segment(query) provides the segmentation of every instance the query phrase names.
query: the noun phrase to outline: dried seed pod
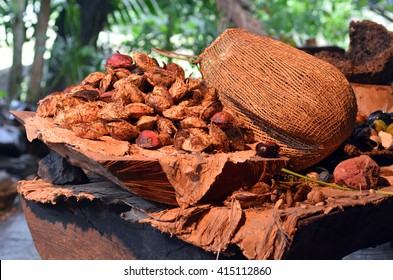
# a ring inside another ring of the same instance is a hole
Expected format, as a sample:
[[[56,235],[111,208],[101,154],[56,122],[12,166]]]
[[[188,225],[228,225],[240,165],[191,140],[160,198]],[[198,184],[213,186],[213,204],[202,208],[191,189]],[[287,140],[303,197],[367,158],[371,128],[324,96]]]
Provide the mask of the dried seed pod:
[[[154,109],[143,103],[133,103],[126,105],[124,109],[128,117],[131,118],[139,119],[141,117],[145,115],[151,115],[154,113]]]
[[[118,121],[110,122],[106,123],[106,128],[111,137],[115,139],[120,140],[129,141],[134,139],[138,136],[140,132],[138,128],[130,123],[124,120],[122,120]]]
[[[145,130],[155,130],[157,126],[158,116],[143,116],[137,121],[136,125],[140,131]]]
[[[159,136],[160,141],[162,145],[163,146],[172,145],[174,141],[172,135],[165,133],[160,133]]]
[[[89,85],[84,85],[79,87],[78,88],[74,88],[72,95],[74,97],[85,99],[87,101],[94,101],[98,99],[100,95],[100,91],[97,89]]]
[[[116,75],[115,77],[114,74],[109,73],[105,75],[105,76],[100,82],[99,88],[101,92],[105,92],[112,89],[113,88],[113,84],[117,81]]]
[[[222,112],[218,112],[213,115],[210,120],[220,128],[224,130],[225,130],[231,127],[235,124],[235,120],[234,116],[229,113],[225,111],[220,111]]]
[[[208,127],[204,120],[198,117],[196,117],[190,116],[192,117],[188,117],[180,121],[180,127],[184,129],[189,128],[206,128]]]
[[[203,88],[203,85],[200,83],[202,83],[202,79],[200,78],[193,79],[189,78],[188,80],[187,78],[187,87],[189,92],[194,91],[194,90]]]
[[[144,75],[149,83],[154,86],[162,86],[169,87],[175,80],[175,76],[171,73],[161,68],[154,68],[144,73]]]
[[[177,131],[173,139],[173,145],[176,149],[181,150],[184,143],[190,136],[190,132],[186,129],[181,129]]]
[[[225,134],[227,135],[229,141],[230,147],[232,151],[241,151],[246,149],[244,148],[246,148],[243,134],[239,127],[235,126],[233,126],[225,130]]]
[[[146,100],[146,104],[153,108],[154,108],[155,112],[160,113],[169,108],[174,104],[173,101],[172,97],[166,87],[162,86],[155,86],[152,92],[148,94]]]
[[[187,118],[189,113],[188,108],[179,105],[175,105],[167,109],[162,112],[163,116],[171,120],[178,121]]]
[[[87,139],[98,139],[108,133],[103,122],[99,120],[95,120],[97,121],[86,123],[78,123],[74,124],[71,126],[71,130],[75,133],[76,136]]]
[[[176,79],[169,89],[169,93],[170,93],[175,103],[179,102],[187,93],[187,86],[182,79],[178,78],[176,78]]]
[[[185,78],[185,72],[183,68],[179,65],[175,63],[171,62],[169,62],[169,63],[165,65],[164,69],[171,73],[182,80],[186,79]]]
[[[202,102],[203,109],[200,115],[200,117],[204,120],[210,120],[213,116],[215,114],[218,112],[222,111],[223,107],[222,103],[219,101],[211,101],[213,102],[203,103]]]
[[[212,145],[217,151],[226,153],[230,151],[230,146],[228,138],[225,133],[225,132],[221,130],[218,126],[213,123],[212,122],[209,126],[209,130],[210,140]]]
[[[160,134],[168,134],[172,136],[177,132],[177,129],[175,125],[168,119],[163,117],[159,117],[157,123],[157,130],[159,133]]]
[[[126,78],[131,75],[132,75],[132,72],[129,70],[125,68],[119,68],[114,70],[114,74],[118,80],[120,80]]]
[[[102,119],[107,121],[111,121],[123,119],[127,119],[129,116],[125,109],[125,107],[123,103],[119,102],[110,102],[105,105],[98,113],[98,117]]]
[[[133,56],[136,66],[144,71],[149,71],[152,69],[159,68],[157,61],[146,54],[135,52],[134,51]]]
[[[100,83],[103,78],[104,78],[106,74],[102,72],[95,72],[91,73],[82,80],[81,85],[89,85],[95,88],[99,88]]]
[[[58,102],[57,106],[59,109],[60,110],[67,110],[71,108],[75,107],[81,104],[85,103],[87,102],[83,99],[71,96],[68,94],[64,95],[63,95],[61,99]]]
[[[122,102],[123,104],[136,103],[142,103],[144,102],[144,98],[143,94],[136,85],[129,83],[116,84],[120,82],[121,81],[126,80],[128,79],[122,79],[115,84],[115,89],[113,92],[112,97],[112,101],[115,102]]]
[[[114,90],[109,91],[105,92],[100,95],[99,100],[106,102],[111,102],[112,100],[112,96],[114,92]]]
[[[139,75],[132,73],[126,78],[128,82],[132,83],[133,84],[139,88],[137,89],[143,90],[145,86],[146,83],[145,82],[146,80],[144,76],[143,75]]]
[[[187,130],[190,132],[189,137],[185,139],[181,147],[184,150],[190,152],[201,152],[203,151],[211,145],[210,138],[208,134],[202,129],[195,128],[191,128]]]
[[[54,123],[66,128],[71,128],[74,124],[81,123],[90,123],[94,122],[98,120],[98,113],[101,108],[97,104],[92,102],[83,103],[64,111],[59,112],[54,119]]]
[[[59,109],[57,105],[62,98],[64,98],[64,93],[60,91],[56,92],[54,92],[42,99],[38,102],[37,115],[41,117],[52,117],[56,115]]]
[[[127,55],[121,54],[118,52],[109,57],[109,58],[106,63],[106,66],[112,68],[112,69],[119,68],[128,68],[132,66],[133,64],[133,58]]]
[[[136,143],[139,147],[147,149],[156,149],[160,147],[161,146],[161,142],[159,136],[156,132],[149,130],[143,130],[145,131],[141,131],[139,135],[136,139]]]
[[[186,107],[187,109],[187,116],[192,117],[190,116],[197,117],[201,118],[202,113],[204,109],[205,108],[201,105],[195,105],[197,106],[192,106]],[[202,118],[204,120],[208,121],[208,118],[207,120]]]
[[[207,102],[216,101],[218,100],[218,93],[216,89],[217,88],[212,87],[205,89],[205,93],[203,98],[203,102]]]

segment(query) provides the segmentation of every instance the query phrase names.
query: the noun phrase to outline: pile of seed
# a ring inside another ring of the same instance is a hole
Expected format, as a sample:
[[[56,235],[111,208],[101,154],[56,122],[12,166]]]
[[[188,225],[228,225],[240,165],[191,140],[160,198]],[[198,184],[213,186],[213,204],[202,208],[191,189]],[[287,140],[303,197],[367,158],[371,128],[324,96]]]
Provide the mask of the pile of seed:
[[[103,136],[108,135],[118,140],[130,141],[142,148],[151,149],[157,149],[163,146],[172,145],[177,149],[192,152],[228,152],[248,149],[246,144],[255,142],[252,130],[246,127],[233,112],[224,109],[219,99],[215,88],[205,86],[202,79],[185,78],[184,69],[177,64],[171,62],[162,66],[153,58],[145,54],[134,52],[132,57],[118,53],[114,54],[106,61],[106,72],[94,72],[85,77],[80,84],[70,86],[59,92],[54,92],[39,101],[37,113],[41,117],[51,117],[56,125],[71,130],[79,137],[90,139],[98,139]]]

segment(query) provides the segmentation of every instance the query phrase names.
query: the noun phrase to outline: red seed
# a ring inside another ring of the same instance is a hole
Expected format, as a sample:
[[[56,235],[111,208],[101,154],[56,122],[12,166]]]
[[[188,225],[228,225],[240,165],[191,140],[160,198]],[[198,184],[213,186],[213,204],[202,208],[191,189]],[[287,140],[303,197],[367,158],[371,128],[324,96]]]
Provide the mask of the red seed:
[[[112,68],[128,68],[132,66],[133,62],[133,61],[132,57],[118,53],[115,53],[107,60],[106,65]]]
[[[136,143],[139,147],[147,149],[156,149],[160,147],[161,146],[161,142],[158,134],[155,132],[151,130],[143,130],[136,139]]]

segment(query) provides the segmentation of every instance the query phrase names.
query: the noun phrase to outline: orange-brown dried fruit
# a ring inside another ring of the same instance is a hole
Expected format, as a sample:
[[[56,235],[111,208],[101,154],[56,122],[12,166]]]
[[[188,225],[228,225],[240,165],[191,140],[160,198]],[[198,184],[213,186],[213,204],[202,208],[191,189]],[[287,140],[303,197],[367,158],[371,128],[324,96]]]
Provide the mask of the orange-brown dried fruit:
[[[175,103],[180,101],[187,93],[188,89],[187,90],[187,86],[182,79],[178,78],[176,78],[176,79],[169,89],[169,93],[170,93]]]
[[[105,92],[112,89],[113,88],[113,84],[117,81],[117,77],[110,73],[109,73],[105,75],[105,76],[100,82],[99,88],[101,92]]]
[[[118,121],[110,122],[106,123],[106,128],[108,132],[111,137],[118,140],[129,141],[134,139],[138,136],[140,132],[138,128],[130,123],[124,120],[122,120]]]
[[[87,139],[98,139],[108,133],[107,132],[105,126],[103,122],[99,120],[95,120],[97,121],[86,123],[78,123],[74,124],[71,126],[71,130],[75,133],[76,136]]]
[[[229,141],[230,147],[232,151],[241,151],[246,149],[245,140],[244,141],[244,136],[240,128],[236,126],[233,126],[225,130],[225,134],[227,135]]]
[[[218,100],[218,94],[217,90],[213,87],[212,87],[205,89],[205,93],[202,102],[204,102],[204,103]]]
[[[227,153],[225,152],[230,152],[230,144],[227,136],[224,131],[221,130],[218,126],[213,123],[212,122],[209,126],[209,130],[210,140],[212,145],[217,151]]]
[[[189,128],[207,128],[207,123],[206,125],[205,121],[198,117],[190,116],[192,117],[188,117],[180,121],[180,127],[184,129]]]
[[[141,90],[135,85],[131,83],[127,83],[127,79],[123,79],[115,83],[115,88],[112,95],[112,101],[115,102],[121,102],[125,104],[134,103],[143,103],[145,100],[144,96]]]
[[[64,98],[64,93],[60,91],[56,92],[54,92],[42,99],[38,102],[37,115],[41,117],[52,117],[56,115],[59,109],[57,105],[62,98]]]
[[[173,136],[177,131],[177,129],[173,122],[168,119],[163,117],[159,117],[157,123],[157,130],[159,133],[160,134],[167,134]]]
[[[119,102],[110,102],[105,105],[98,113],[99,118],[104,119],[102,120],[110,121],[123,119],[127,119],[129,116],[125,109],[125,107],[123,103]]]
[[[71,128],[74,124],[81,123],[89,123],[94,122],[98,120],[98,112],[102,109],[98,105],[92,102],[82,103],[76,106],[64,111],[60,111],[54,119],[54,123],[66,128]]]
[[[94,101],[98,99],[100,95],[100,91],[97,89],[89,85],[84,85],[73,89],[72,94],[73,97],[75,97],[84,99],[89,102]]]
[[[160,113],[169,108],[174,104],[173,101],[172,97],[169,93],[166,87],[162,86],[155,86],[152,92],[148,93],[146,99],[146,104],[153,108],[154,108],[155,112]]]
[[[175,80],[176,79],[174,75],[164,69],[160,68],[154,68],[144,73],[144,75],[149,83],[154,86],[162,86],[169,87]]]
[[[179,65],[175,63],[171,62],[169,62],[169,63],[165,65],[164,69],[171,73],[182,80],[186,79],[185,78],[185,72],[183,68]]]
[[[154,109],[143,103],[132,103],[125,106],[124,110],[128,117],[131,118],[139,119],[141,117],[145,115],[151,115],[154,113]]]
[[[136,125],[140,131],[145,130],[155,130],[157,127],[158,116],[146,116],[146,115],[139,118],[139,119],[136,124]]]
[[[91,73],[82,80],[81,85],[89,85],[96,88],[99,88],[100,83],[103,78],[104,78],[106,74],[102,72],[95,72]]]
[[[114,70],[114,74],[118,80],[120,80],[126,78],[131,75],[132,75],[132,72],[129,70],[125,68],[119,68]]]
[[[203,151],[211,145],[210,138],[208,134],[202,129],[194,128],[189,128],[191,129],[183,130],[183,129],[178,131],[175,135],[174,140],[174,144],[175,148],[184,150],[190,152],[201,152]]]
[[[143,130],[145,131],[141,131],[139,135],[136,139],[136,143],[139,147],[147,149],[156,149],[160,147],[161,146],[161,142],[158,134],[154,131],[148,130]]]
[[[149,71],[152,69],[159,68],[159,66],[156,60],[146,54],[135,52],[134,51],[133,56],[136,66],[144,71]]]
[[[224,130],[229,128],[233,126],[235,124],[235,120],[234,116],[225,111],[220,111],[222,112],[218,112],[213,115],[210,120],[220,128]]]
[[[118,52],[114,54],[109,57],[106,63],[106,66],[113,68],[111,69],[120,68],[130,68],[133,64],[133,60],[130,56],[122,54]]]
[[[159,139],[162,145],[163,146],[172,145],[174,140],[173,141],[173,136],[169,134],[165,133],[160,133],[159,135]]]
[[[200,114],[200,117],[204,120],[210,120],[213,116],[215,114],[218,112],[222,111],[223,107],[222,103],[219,101],[213,101],[211,102],[207,102],[206,104],[202,103],[202,106],[203,108]]]
[[[189,113],[188,108],[179,105],[175,105],[163,111],[162,114],[165,117],[171,120],[178,121],[187,118]]]

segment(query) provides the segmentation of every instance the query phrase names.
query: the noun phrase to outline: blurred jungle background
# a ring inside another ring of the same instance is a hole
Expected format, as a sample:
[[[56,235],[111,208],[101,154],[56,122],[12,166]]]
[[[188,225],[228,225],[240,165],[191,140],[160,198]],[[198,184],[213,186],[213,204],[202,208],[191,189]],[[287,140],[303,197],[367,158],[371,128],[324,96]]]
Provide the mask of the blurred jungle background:
[[[157,56],[151,51],[152,47],[188,54],[198,55],[225,29],[231,27],[240,27],[257,34],[272,37],[298,47],[309,45],[348,47],[348,27],[351,20],[372,20],[385,26],[388,30],[392,30],[393,22],[393,0],[337,0],[333,1],[323,0],[268,0],[179,0],[175,1],[157,0],[0,0],[0,103],[3,113],[22,105],[33,106],[44,96],[54,91],[63,89],[67,86],[78,83],[90,72],[103,70],[106,59],[116,51],[130,55],[135,50]],[[198,70],[182,63],[189,73],[197,74]],[[162,62],[166,58],[158,57]]]

